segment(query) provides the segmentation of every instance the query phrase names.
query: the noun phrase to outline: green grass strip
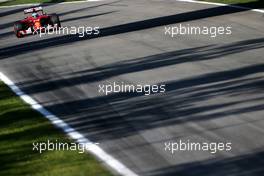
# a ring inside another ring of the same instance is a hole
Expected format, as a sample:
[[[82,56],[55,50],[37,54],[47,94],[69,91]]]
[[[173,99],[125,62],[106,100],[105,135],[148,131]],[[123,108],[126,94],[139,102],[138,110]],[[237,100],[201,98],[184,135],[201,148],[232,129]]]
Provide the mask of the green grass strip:
[[[79,151],[64,150],[56,151],[44,151],[41,155],[38,151],[33,151],[33,142],[46,142],[47,140],[65,143],[72,143],[73,141],[69,139],[60,130],[56,128],[46,119],[37,112],[33,110],[18,97],[6,86],[0,81],[0,158],[0,175],[27,175],[46,176],[50,175],[55,176],[109,176],[112,174],[107,170],[92,156],[86,153],[79,153]]]

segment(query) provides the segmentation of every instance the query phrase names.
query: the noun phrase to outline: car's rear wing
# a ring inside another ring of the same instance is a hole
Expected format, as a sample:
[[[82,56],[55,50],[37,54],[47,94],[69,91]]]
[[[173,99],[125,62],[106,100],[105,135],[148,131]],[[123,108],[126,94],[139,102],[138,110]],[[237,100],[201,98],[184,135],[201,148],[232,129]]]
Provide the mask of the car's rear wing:
[[[43,11],[43,9],[40,5],[39,7],[37,7],[26,9],[24,10],[24,14],[33,13],[34,12]]]

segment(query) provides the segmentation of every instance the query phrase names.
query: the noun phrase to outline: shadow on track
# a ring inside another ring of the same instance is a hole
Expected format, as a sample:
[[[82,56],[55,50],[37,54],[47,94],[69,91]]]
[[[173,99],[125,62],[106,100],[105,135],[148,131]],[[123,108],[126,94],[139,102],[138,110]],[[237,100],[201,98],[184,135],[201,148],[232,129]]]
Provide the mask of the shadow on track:
[[[251,2],[242,3],[234,4],[235,5],[243,7],[252,8],[263,8],[264,6],[264,1],[262,0],[255,0]]]
[[[97,38],[114,35],[142,30],[171,24],[184,22],[202,19],[212,17],[229,14],[245,11],[249,10],[247,9],[235,8],[227,6],[219,6],[221,7],[216,7],[189,12],[178,14],[161,17],[123,24],[105,28],[101,29],[99,35],[87,35],[81,38],[77,35],[68,35],[56,37],[50,39],[46,39],[39,41],[31,42],[4,48],[0,50],[1,59],[3,59],[36,50],[59,46],[62,46],[76,42],[86,40]]]
[[[70,18],[64,19],[60,21],[62,22],[66,22],[73,21],[77,20],[90,18],[100,16],[109,14],[117,12],[118,11],[109,11],[111,12],[107,12],[95,14],[82,16]]]
[[[95,141],[120,138],[130,136],[144,130],[160,127],[164,127],[179,124],[183,124],[190,121],[203,121],[226,117],[234,116],[238,119],[240,114],[263,111],[264,107],[263,100],[264,102],[264,80],[262,76],[264,69],[264,64],[259,64],[232,70],[218,72],[196,76],[186,79],[169,82],[159,83],[166,85],[166,94],[156,94],[149,96],[145,96],[139,93],[117,93],[104,96],[48,106],[47,107],[49,110],[61,117],[76,129],[81,131],[85,134],[92,134],[88,137],[96,140]],[[216,102],[208,104],[208,101],[224,97],[228,101],[220,102]],[[249,123],[248,120],[242,123]]]
[[[264,167],[260,167],[264,165],[263,156],[264,158],[264,151],[258,151],[245,155],[237,156],[224,159],[217,159],[219,160],[213,159],[207,160],[178,165],[153,171],[153,172],[142,174],[148,176],[161,176],[159,175],[168,176],[176,176],[174,175],[181,176],[259,176],[264,174]]]
[[[109,3],[105,3],[97,5],[85,7],[84,8],[80,8],[68,11],[61,13],[58,14],[60,17],[63,16],[70,14],[77,13],[84,11],[86,11],[90,9],[94,9],[102,6],[111,5],[120,2],[120,0],[116,1],[114,1]],[[24,7],[16,9],[15,9],[5,12],[0,13],[0,17],[3,16],[10,15],[15,13],[19,13],[23,14],[23,11],[24,9],[33,7],[35,6],[27,6],[29,7]],[[9,22],[8,23],[0,24],[0,29],[4,29],[13,26],[14,23],[19,20],[18,18],[18,20]],[[53,6],[51,5],[56,5],[56,3],[42,3],[44,4],[40,4],[40,6],[44,7]],[[69,20],[66,19],[66,21],[71,21],[81,19],[86,17],[84,16],[82,17],[76,17],[75,19]],[[87,18],[92,17],[96,16],[96,13],[94,16],[92,15],[88,15]],[[107,15],[107,12],[106,13]]]
[[[118,62],[95,68],[81,71],[73,73],[69,73],[69,78],[65,79],[55,78],[52,80],[45,80],[41,83],[35,84],[31,84],[27,85],[27,83],[19,84],[19,86],[29,93],[36,93],[48,91],[52,91],[61,88],[74,86],[82,84],[86,84],[107,79],[116,76],[143,71],[159,68],[169,66],[191,62],[196,62],[215,59],[221,59],[222,57],[255,49],[264,48],[264,38],[259,38],[261,39],[256,39],[243,41],[230,44],[222,46],[209,46],[186,49],[173,51],[145,57]]]
[[[117,12],[118,11],[109,11],[111,12],[107,12],[95,14],[83,16],[70,18],[59,20],[62,22],[66,22],[78,20],[83,19],[91,18],[95,17],[109,14]],[[2,38],[12,35],[14,35],[14,32],[12,31],[8,31],[10,32],[0,33],[0,38]],[[6,24],[10,27],[11,26],[13,26],[14,22],[13,22]],[[6,25],[0,25],[0,30],[1,29],[3,28],[1,26],[5,26],[4,28],[8,27]]]

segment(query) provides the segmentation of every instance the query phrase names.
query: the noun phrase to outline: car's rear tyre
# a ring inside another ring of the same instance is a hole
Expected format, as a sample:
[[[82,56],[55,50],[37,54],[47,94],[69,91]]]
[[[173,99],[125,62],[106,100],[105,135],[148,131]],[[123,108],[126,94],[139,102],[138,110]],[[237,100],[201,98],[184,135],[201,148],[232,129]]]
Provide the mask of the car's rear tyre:
[[[61,27],[61,25],[59,17],[57,14],[51,14],[50,17],[51,25],[55,26],[56,25],[58,26],[56,27]]]
[[[24,35],[19,32],[23,30],[23,25],[24,27],[23,23],[19,22],[16,22],[14,25],[14,31],[15,35],[19,38],[24,37],[22,36]]]
[[[41,18],[40,21],[41,27],[46,27],[49,23],[48,19],[49,20],[48,18]]]

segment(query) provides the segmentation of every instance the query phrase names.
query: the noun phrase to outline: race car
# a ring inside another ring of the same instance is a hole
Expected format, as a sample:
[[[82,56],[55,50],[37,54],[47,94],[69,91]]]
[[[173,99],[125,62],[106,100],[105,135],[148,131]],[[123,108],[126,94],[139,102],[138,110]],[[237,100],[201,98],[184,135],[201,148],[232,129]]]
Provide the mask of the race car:
[[[14,23],[14,32],[17,37],[20,38],[26,35],[32,34],[36,34],[38,32],[36,31],[42,30],[48,27],[57,27],[55,28],[61,27],[59,16],[56,14],[47,14],[43,12],[43,8],[40,6],[38,7],[37,7],[26,9],[24,10],[24,14],[27,15],[24,19]]]

